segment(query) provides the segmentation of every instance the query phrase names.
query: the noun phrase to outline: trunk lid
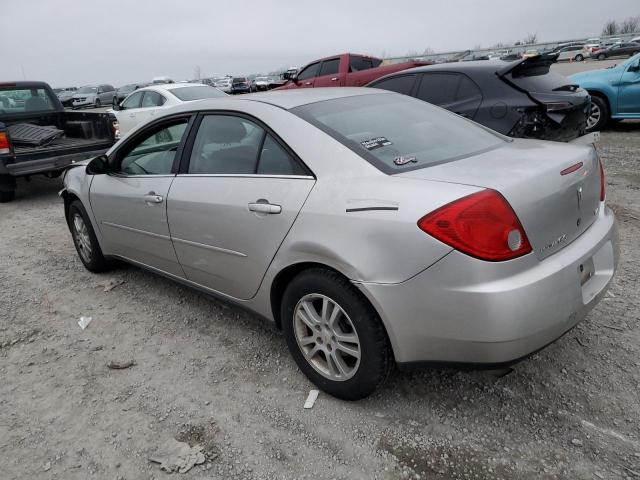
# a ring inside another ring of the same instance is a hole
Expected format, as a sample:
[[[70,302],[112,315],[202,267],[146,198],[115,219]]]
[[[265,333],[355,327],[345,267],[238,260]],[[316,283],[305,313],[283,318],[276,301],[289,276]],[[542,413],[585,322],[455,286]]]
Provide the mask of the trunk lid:
[[[581,235],[596,220],[600,202],[600,190],[599,165],[596,150],[591,146],[580,146],[557,143],[517,139],[500,148],[467,158],[395,175],[397,177],[415,178],[475,186],[494,189],[501,193],[511,205],[523,226],[537,258],[541,260],[559,251]]]

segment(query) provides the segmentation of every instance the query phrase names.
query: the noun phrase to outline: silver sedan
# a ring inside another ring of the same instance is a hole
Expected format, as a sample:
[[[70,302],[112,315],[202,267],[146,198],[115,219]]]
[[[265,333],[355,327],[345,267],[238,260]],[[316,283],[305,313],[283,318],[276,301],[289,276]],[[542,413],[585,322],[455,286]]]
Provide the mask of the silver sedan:
[[[230,99],[207,100],[181,105],[130,133],[106,154],[66,173],[63,193],[66,218],[81,261],[93,273],[108,269],[112,259],[121,259],[248,308],[280,326],[297,365],[320,388],[342,399],[362,399],[384,382],[393,364],[408,366],[423,362],[449,362],[494,365],[512,362],[542,348],[575,326],[604,294],[617,266],[617,239],[614,215],[605,205],[604,172],[594,147],[509,139],[432,105],[398,94],[370,89],[343,88],[276,91]]]

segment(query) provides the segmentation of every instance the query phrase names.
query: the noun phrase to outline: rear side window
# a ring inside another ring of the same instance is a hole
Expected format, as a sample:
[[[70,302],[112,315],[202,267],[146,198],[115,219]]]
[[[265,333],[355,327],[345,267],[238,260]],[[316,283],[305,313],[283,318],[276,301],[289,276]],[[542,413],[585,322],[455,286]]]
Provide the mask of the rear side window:
[[[4,114],[9,114],[33,112],[43,112],[55,110],[54,101],[50,96],[47,90],[43,88],[7,87],[9,88],[2,87],[0,90],[0,116]]]
[[[271,135],[267,134],[261,152],[258,165],[257,173],[267,175],[306,175],[305,171],[286,151]]]
[[[310,79],[316,77],[319,71],[320,66],[320,62],[318,62],[310,65],[303,70],[302,70],[298,76],[299,81],[300,80],[305,80]]]
[[[330,75],[337,74],[339,70],[340,58],[335,58],[337,59],[326,60],[323,62],[318,76]]]
[[[346,146],[383,172],[390,174],[422,168],[470,156],[499,147],[505,143],[502,137],[458,116],[408,96],[391,93],[361,95],[313,103],[289,110],[312,124]]]
[[[381,80],[370,86],[376,88],[387,90],[407,95],[411,93],[417,77],[416,75],[402,75]]]
[[[164,104],[166,100],[163,96],[156,92],[152,91],[145,91],[142,103],[142,108],[160,106]]]
[[[187,87],[169,89],[170,92],[179,99],[183,101],[188,101],[212,98],[224,97],[228,96],[216,88],[209,86],[191,86]]]
[[[423,75],[418,91],[417,96],[421,100],[438,105],[443,105],[451,103],[455,101],[460,80],[460,76],[456,74],[446,73],[432,73]]]
[[[365,57],[354,55],[350,55],[349,60],[349,72],[354,72],[378,67],[382,62],[382,60],[369,57]]]

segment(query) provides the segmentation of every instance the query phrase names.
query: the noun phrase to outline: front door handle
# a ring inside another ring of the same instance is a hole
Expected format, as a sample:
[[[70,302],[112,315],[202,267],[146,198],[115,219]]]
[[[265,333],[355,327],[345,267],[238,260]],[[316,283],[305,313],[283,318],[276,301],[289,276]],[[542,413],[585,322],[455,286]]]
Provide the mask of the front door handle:
[[[164,199],[161,195],[158,195],[153,192],[149,192],[148,194],[144,195],[144,201],[149,204],[157,204],[162,203]]]
[[[337,77],[333,77],[332,76],[331,81],[337,81],[340,79]]]
[[[268,214],[280,214],[282,210],[281,205],[270,204],[267,200],[261,199],[255,202],[248,204],[249,210],[254,212]]]
[[[313,83],[309,82],[305,82],[304,85],[310,85]]]

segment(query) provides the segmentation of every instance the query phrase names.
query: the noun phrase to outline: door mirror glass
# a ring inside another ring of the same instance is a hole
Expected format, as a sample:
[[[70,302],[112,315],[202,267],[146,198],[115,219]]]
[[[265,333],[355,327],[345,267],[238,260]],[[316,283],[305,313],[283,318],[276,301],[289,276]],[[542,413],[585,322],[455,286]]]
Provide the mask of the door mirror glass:
[[[90,175],[97,175],[106,174],[108,171],[108,157],[105,155],[101,155],[94,158],[87,164],[86,169],[86,173]]]

